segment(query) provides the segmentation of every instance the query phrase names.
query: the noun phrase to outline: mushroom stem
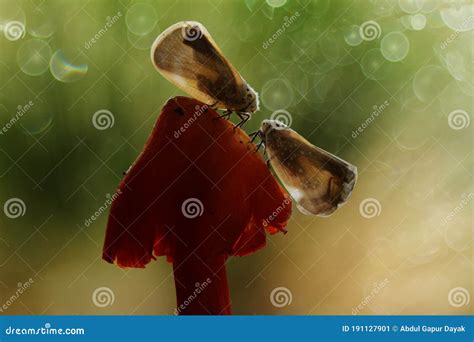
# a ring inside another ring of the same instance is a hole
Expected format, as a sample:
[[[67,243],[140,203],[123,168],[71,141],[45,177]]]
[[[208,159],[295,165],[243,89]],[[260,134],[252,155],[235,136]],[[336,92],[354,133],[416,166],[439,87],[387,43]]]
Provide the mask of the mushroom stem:
[[[176,253],[173,263],[177,302],[176,314],[183,315],[231,315],[231,304],[228,284],[225,267],[227,256],[223,255],[216,256],[206,260],[202,259],[196,254]]]

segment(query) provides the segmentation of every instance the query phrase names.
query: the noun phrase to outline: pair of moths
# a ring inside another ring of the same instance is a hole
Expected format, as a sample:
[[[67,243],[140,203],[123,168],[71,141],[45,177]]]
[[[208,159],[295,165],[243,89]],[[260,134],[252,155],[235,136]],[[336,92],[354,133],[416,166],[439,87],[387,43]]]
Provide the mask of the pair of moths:
[[[188,21],[175,24],[160,34],[152,45],[151,54],[152,63],[165,78],[196,99],[213,107],[227,110],[227,116],[234,111],[241,119],[240,126],[248,120],[251,114],[259,109],[258,95],[225,57],[205,27],[198,22]],[[277,121],[263,120],[259,135],[264,142],[271,166],[278,177],[303,213],[321,216],[329,216],[349,198],[357,178],[357,171],[356,167],[337,157],[311,144],[295,131]]]

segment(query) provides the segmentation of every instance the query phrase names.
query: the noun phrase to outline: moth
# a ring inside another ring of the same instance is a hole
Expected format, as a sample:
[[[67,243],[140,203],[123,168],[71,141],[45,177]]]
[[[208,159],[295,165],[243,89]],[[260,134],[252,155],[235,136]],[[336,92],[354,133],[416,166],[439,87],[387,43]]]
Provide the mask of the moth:
[[[329,216],[338,208],[346,203],[354,187],[357,177],[357,168],[353,165],[310,143],[298,133],[277,120],[263,120],[259,133],[266,150],[269,159],[269,163],[283,185],[295,201],[299,210],[303,213],[321,216]]]
[[[151,60],[157,71],[169,81],[194,98],[215,108],[227,110],[223,116],[229,117],[232,112],[236,113],[242,121],[236,126],[240,126],[250,118],[251,114],[259,109],[259,101],[257,92],[251,87],[225,57],[205,27],[197,21],[185,21],[174,24],[159,35],[153,44],[151,50]]]

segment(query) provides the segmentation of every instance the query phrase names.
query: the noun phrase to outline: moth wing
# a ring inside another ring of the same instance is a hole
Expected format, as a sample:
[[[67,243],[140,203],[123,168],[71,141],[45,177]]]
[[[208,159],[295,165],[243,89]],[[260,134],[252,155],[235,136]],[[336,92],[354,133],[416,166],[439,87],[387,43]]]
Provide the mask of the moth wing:
[[[160,73],[173,84],[196,99],[207,104],[216,104],[218,108],[236,109],[245,108],[245,95],[246,83],[233,66],[229,63],[204,26],[197,22],[180,22],[165,30],[155,41],[152,47],[151,54],[152,62]]]
[[[297,204],[299,210],[304,213],[321,216],[329,216],[339,207],[345,204],[351,193],[355,184],[357,176],[357,168],[332,154],[311,144],[297,133],[289,128],[283,129],[272,129],[266,134],[265,143],[271,166],[278,177]]]

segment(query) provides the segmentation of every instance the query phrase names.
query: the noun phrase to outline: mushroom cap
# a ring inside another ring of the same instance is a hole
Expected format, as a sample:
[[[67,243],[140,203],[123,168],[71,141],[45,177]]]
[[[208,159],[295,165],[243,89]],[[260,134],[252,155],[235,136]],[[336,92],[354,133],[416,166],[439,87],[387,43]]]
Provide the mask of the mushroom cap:
[[[170,262],[178,249],[186,250],[203,258],[210,258],[217,255],[247,255],[263,247],[266,240],[265,231],[273,234],[283,230],[291,214],[291,199],[271,174],[266,164],[245,133],[224,119],[216,119],[219,115],[215,110],[197,100],[185,97],[176,97],[169,100],[164,107],[143,150],[123,179],[119,187],[120,193],[111,206],[103,252],[103,259],[123,267],[143,267],[156,256],[166,256]]]

